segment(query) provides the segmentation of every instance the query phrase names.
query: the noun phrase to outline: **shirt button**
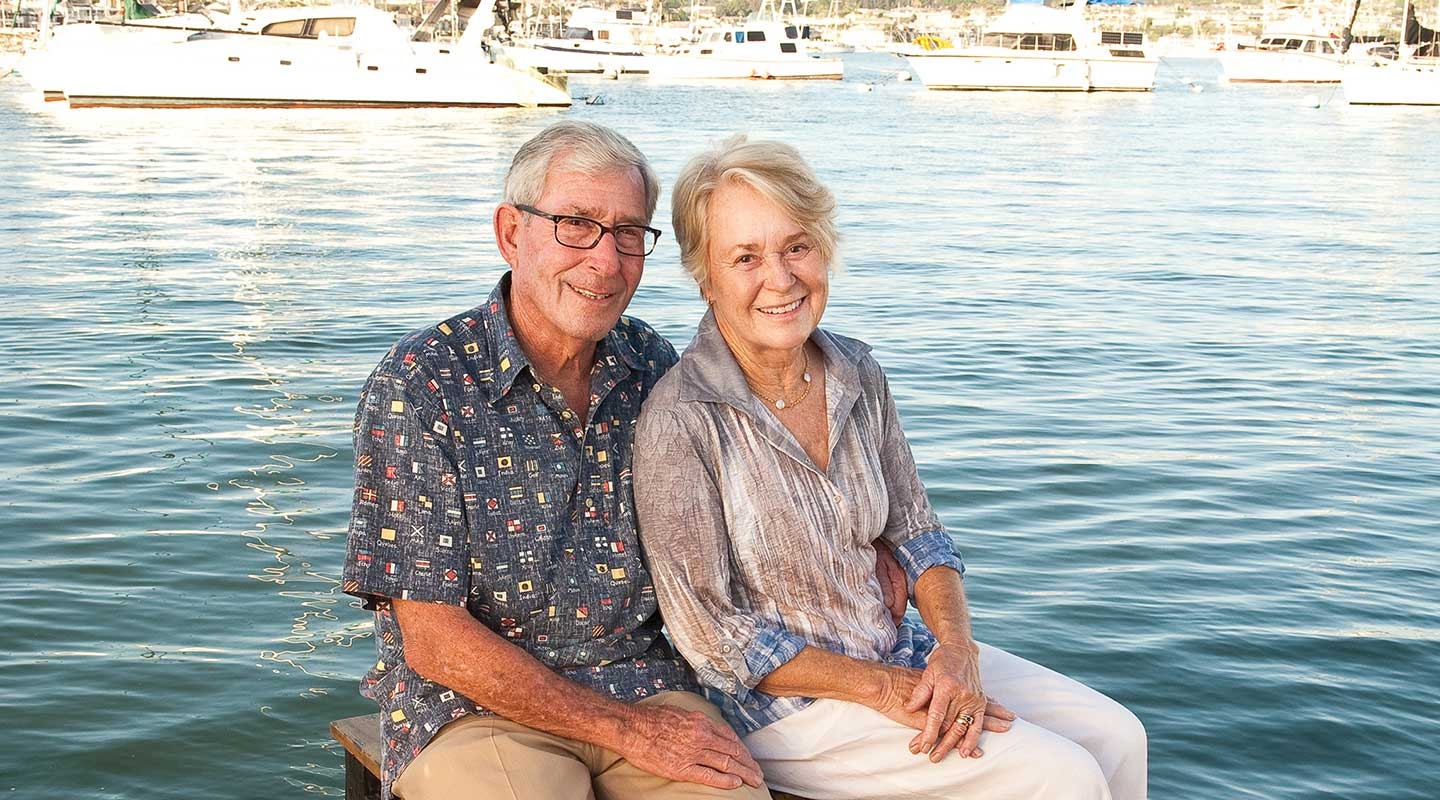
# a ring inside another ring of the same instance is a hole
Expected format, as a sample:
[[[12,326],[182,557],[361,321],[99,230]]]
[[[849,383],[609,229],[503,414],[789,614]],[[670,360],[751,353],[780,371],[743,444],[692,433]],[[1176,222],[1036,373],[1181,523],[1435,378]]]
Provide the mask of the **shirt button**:
[[[573,416],[571,411],[566,410],[562,412],[562,418],[569,420]]]

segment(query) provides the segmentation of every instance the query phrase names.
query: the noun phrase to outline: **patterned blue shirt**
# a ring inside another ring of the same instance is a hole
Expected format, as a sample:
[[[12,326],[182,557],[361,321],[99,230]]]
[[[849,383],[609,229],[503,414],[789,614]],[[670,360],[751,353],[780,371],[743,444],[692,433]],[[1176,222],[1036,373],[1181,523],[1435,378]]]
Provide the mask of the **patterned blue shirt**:
[[[383,796],[389,797],[391,783],[443,725],[467,714],[494,713],[443,685],[423,679],[404,662],[402,634],[391,610],[390,598],[463,605],[478,621],[571,680],[619,700],[632,701],[666,690],[699,690],[686,666],[662,635],[652,578],[640,556],[630,468],[635,425],[644,397],[677,358],[672,347],[642,321],[625,318],[597,345],[587,420],[572,414],[559,390],[539,382],[509,323],[506,306],[511,276],[505,275],[482,307],[401,339],[370,376],[358,405],[355,433],[355,488],[342,587],[375,611],[378,661],[362,680],[362,694],[377,701],[384,715]]]

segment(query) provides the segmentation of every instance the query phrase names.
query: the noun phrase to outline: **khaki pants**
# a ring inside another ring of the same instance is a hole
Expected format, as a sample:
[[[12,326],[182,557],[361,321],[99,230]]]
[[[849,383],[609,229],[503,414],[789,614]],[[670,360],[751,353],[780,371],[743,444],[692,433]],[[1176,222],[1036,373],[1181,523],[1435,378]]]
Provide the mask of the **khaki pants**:
[[[393,784],[393,793],[405,800],[627,800],[769,800],[769,792],[743,785],[737,790],[714,789],[700,784],[671,781],[636,768],[618,754],[598,746],[542,732],[502,718],[467,716],[446,725],[407,767]],[[703,698],[690,692],[666,692],[638,701],[642,704],[657,703],[698,711],[724,724],[718,709]]]

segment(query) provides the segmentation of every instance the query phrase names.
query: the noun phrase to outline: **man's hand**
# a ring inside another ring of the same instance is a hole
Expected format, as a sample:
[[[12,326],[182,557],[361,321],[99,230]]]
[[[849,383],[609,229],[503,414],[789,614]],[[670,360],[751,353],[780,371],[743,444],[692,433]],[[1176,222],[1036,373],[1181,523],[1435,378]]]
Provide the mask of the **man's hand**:
[[[902,621],[906,612],[908,601],[908,578],[888,543],[881,539],[876,539],[873,544],[876,556],[876,575],[881,587],[884,603],[896,625]]]
[[[926,729],[930,722],[927,704],[912,702],[923,692],[928,671],[892,666],[880,666],[881,683],[873,701],[866,704],[897,722],[920,731],[909,744],[912,753],[929,753],[932,761],[938,762],[953,749],[958,749],[963,737],[973,729],[977,741],[981,730],[1002,733],[1010,730],[1016,715],[997,702],[987,700],[984,715],[976,715],[971,726],[951,726],[941,731],[947,734],[940,743],[929,748],[922,748]],[[979,757],[983,752],[971,741],[969,755]]]
[[[697,712],[656,703],[629,707],[633,713],[624,742],[616,750],[635,766],[649,773],[669,779],[697,783],[720,789],[735,789],[744,784],[757,788],[763,785],[763,777],[759,767],[732,729]]]

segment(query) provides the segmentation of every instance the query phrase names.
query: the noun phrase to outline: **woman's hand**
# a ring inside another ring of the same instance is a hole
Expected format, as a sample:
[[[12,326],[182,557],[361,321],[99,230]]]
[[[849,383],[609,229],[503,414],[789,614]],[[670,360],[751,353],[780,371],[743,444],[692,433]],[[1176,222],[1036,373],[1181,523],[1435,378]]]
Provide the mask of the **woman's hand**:
[[[961,755],[979,757],[983,753],[976,745],[981,729],[1001,734],[1009,730],[1016,715],[999,703],[985,699],[983,714],[972,714],[974,721],[968,726],[955,725],[953,714],[950,725],[939,727],[929,747],[924,746],[926,731],[932,720],[929,711],[933,704],[928,700],[916,703],[918,697],[935,698],[933,683],[926,683],[935,664],[936,654],[932,654],[930,666],[924,671],[902,667],[878,665],[879,688],[869,706],[895,721],[920,731],[910,742],[911,753],[929,753],[932,761],[938,762],[953,749],[958,749],[968,738],[969,750]]]
[[[911,752],[928,753],[932,761],[938,762],[952,750],[959,750],[961,757],[984,755],[977,745],[982,730],[1001,732],[1008,731],[1016,715],[986,697],[980,680],[978,648],[973,644],[938,644],[932,652],[926,667],[904,706],[906,712],[925,715],[921,731],[911,742]]]

